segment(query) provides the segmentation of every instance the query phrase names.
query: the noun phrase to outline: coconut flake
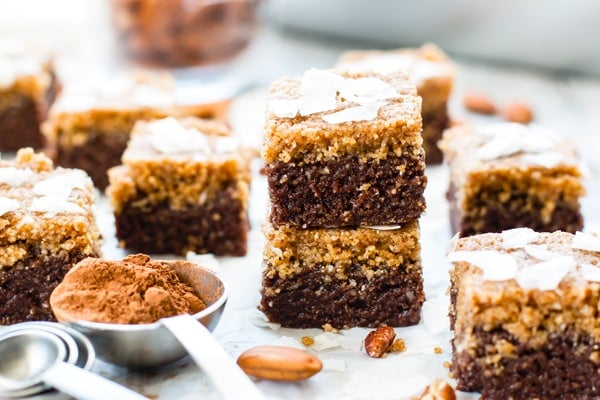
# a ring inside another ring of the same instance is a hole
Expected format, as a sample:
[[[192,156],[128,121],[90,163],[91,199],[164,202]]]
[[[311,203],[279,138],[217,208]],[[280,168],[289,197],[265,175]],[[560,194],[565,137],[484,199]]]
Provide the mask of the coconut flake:
[[[476,133],[485,138],[486,142],[476,151],[476,157],[481,160],[492,160],[505,157],[522,152],[534,154],[547,152],[554,149],[556,145],[555,137],[546,130],[540,127],[531,127],[516,123],[504,123],[493,125],[479,129]]]
[[[269,112],[280,118],[291,118],[296,117],[299,111],[300,105],[300,99],[273,99],[268,101],[267,107]]]
[[[600,282],[600,267],[597,266],[592,264],[591,264],[586,263],[581,265],[581,269],[580,270],[582,275],[585,280],[593,282]]]
[[[164,154],[172,154],[192,152],[210,153],[210,146],[208,140],[204,134],[195,129],[185,127],[173,117],[168,117],[148,124],[147,128],[151,135],[151,144],[155,150]]]
[[[336,97],[340,86],[342,85],[344,78],[331,72],[312,68],[304,73],[300,86],[300,102],[299,109],[300,115],[305,116],[320,112],[324,112],[333,110],[337,108],[337,101]]]
[[[19,202],[13,199],[5,197],[0,196],[0,216],[2,216],[9,212],[16,211],[19,207]]]
[[[0,168],[0,184],[6,184],[15,187],[19,186],[31,178],[34,174],[32,170],[28,168],[22,169],[11,167]]]
[[[600,237],[595,235],[590,234],[581,232],[576,232],[572,242],[572,248],[575,249],[591,251],[596,252],[600,252]]]
[[[501,232],[502,244],[503,248],[508,249],[516,249],[523,248],[527,244],[535,240],[539,237],[539,233],[530,228],[516,228],[514,229],[506,230]]]
[[[344,394],[348,394],[353,399],[365,399],[394,400],[408,398],[415,396],[422,392],[426,386],[430,383],[431,379],[423,375],[417,375],[405,377],[400,385],[397,377],[381,376],[366,372],[367,371],[358,370],[348,379],[348,383],[343,387]]]
[[[528,154],[523,157],[523,161],[535,165],[539,165],[545,168],[551,168],[555,167],[559,165],[565,161],[565,157],[563,154],[556,151],[551,151],[538,154]]]
[[[52,176],[37,183],[32,190],[37,195],[44,196],[57,197],[55,198],[66,200],[74,189],[85,189],[86,186],[91,185],[89,176],[82,170],[74,169],[63,172],[65,173]]]
[[[345,337],[343,335],[331,332],[324,332],[313,337],[314,342],[310,348],[316,351],[321,351],[338,347],[349,350],[360,350],[361,343],[354,343],[352,340]]]
[[[84,214],[85,210],[78,205],[72,202],[68,201],[63,197],[59,196],[43,196],[34,198],[29,208],[31,211],[42,212],[47,213],[53,215],[59,213],[67,213]]]
[[[400,229],[403,227],[400,225],[373,225],[371,226],[365,226],[365,228],[375,230],[385,231],[396,230]]]
[[[382,80],[377,78],[360,78],[358,79],[345,79],[339,89],[340,96],[349,101],[364,105],[375,103],[380,101],[399,97],[399,93],[390,85]]]
[[[476,266],[482,270],[482,279],[490,281],[503,281],[512,279],[516,276],[518,268],[516,260],[511,255],[495,251],[485,250],[480,251],[455,251],[448,254],[447,261],[452,262],[467,262]]]
[[[570,256],[564,256],[522,268],[517,275],[516,280],[519,285],[525,289],[555,290],[570,270],[575,268],[577,264],[574,258]]]
[[[134,105],[142,107],[165,108],[170,107],[175,103],[171,94],[152,86],[146,85],[136,85],[133,90],[130,97],[130,102]]]
[[[215,142],[214,146],[214,150],[215,154],[226,154],[234,152],[240,147],[240,143],[238,139],[234,137],[219,137]]]
[[[560,254],[555,252],[549,251],[546,245],[527,245],[523,247],[527,254],[532,257],[544,261],[549,261],[557,258],[563,256]]]
[[[323,120],[330,124],[337,124],[346,122],[361,121],[369,121],[374,119],[377,117],[379,109],[382,103],[372,103],[370,104],[352,107],[330,114],[321,116]]]
[[[263,328],[268,328],[274,331],[278,331],[281,327],[282,324],[269,322],[268,318],[261,312],[255,308],[252,308],[248,313],[248,318],[251,323],[258,327]]]
[[[293,337],[287,336],[280,336],[272,342],[271,341],[270,345],[275,346],[286,347],[290,347],[302,350],[305,350],[306,348],[303,344]]]

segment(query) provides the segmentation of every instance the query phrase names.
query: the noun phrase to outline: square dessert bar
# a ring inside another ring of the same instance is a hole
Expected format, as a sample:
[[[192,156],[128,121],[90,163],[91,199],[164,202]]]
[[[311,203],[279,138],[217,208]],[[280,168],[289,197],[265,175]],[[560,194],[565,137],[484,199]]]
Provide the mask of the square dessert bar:
[[[452,90],[456,73],[456,67],[444,52],[435,45],[429,43],[417,48],[404,48],[386,51],[374,51],[354,50],[343,53],[338,61],[338,67],[349,69],[353,71],[371,70],[384,75],[401,71],[405,71],[416,86],[419,94],[422,98],[423,140],[427,164],[438,164],[442,162],[443,155],[437,144],[449,122],[447,103]]]
[[[15,151],[23,147],[32,147],[40,149],[45,146],[46,140],[40,129],[41,124],[46,119],[48,109],[53,101],[58,89],[58,84],[51,59],[33,52],[35,50],[22,48],[6,49],[1,48],[0,53],[0,151]]]
[[[585,191],[582,182],[582,174],[576,152],[570,143],[553,132],[534,124],[526,125],[511,123],[500,123],[478,128],[459,126],[447,130],[441,143],[450,172],[450,183],[447,195],[450,207],[450,218],[453,231],[465,236],[485,232],[499,232],[505,229],[520,227],[529,227],[537,231],[547,231],[564,230],[572,233],[583,228],[579,200]]]
[[[519,228],[499,233],[482,234],[460,239],[447,259],[455,264],[451,272],[451,317],[454,333],[451,371],[457,380],[457,390],[481,392],[485,399],[585,399],[600,398],[600,321],[598,317],[600,300],[600,236],[578,232],[574,235],[566,232],[538,233],[528,228]]]
[[[0,161],[0,268],[0,326],[31,320],[55,320],[47,301],[51,292],[61,281],[66,273],[75,263],[88,256],[99,256],[99,234],[92,208],[94,201],[94,191],[90,178],[81,170],[59,168],[53,169],[51,160],[41,154],[34,154],[30,147],[19,151],[14,161]]]
[[[403,224],[418,217],[426,209],[423,194],[426,184],[424,156],[421,133],[421,101],[414,87],[402,72],[385,76],[372,73],[356,73],[311,69],[301,77],[280,79],[272,84],[269,97],[263,154],[268,181],[271,206],[270,221],[276,226],[287,223],[304,228],[335,227],[354,227],[366,225],[388,225]]]
[[[120,163],[120,158],[128,142],[131,129],[138,120],[147,120],[167,117],[171,115],[179,116],[186,115],[213,117],[213,110],[209,107],[182,106],[176,103],[173,81],[169,75],[134,75],[110,80],[93,82],[88,85],[66,87],[51,110],[49,120],[44,127],[55,162],[61,166],[81,168],[89,173],[94,183],[101,191],[108,185],[107,169]]]
[[[274,226],[268,223],[265,229],[266,242],[264,256],[261,309],[271,321],[293,328],[321,327],[328,324],[339,329],[360,326],[376,327],[381,325],[398,326],[412,325],[419,322],[421,308],[424,298],[419,240],[420,234],[418,220],[402,226],[349,229],[300,229],[291,225]]]
[[[205,120],[188,117],[180,120],[170,117],[164,119],[138,122],[135,126],[128,146],[122,157],[122,164],[109,170],[110,184],[107,191],[115,216],[117,237],[123,247],[146,253],[167,253],[184,254],[188,251],[240,256],[247,252],[248,214],[248,201],[250,181],[250,155],[248,151],[240,147],[235,138],[231,137],[225,125],[213,120]]]

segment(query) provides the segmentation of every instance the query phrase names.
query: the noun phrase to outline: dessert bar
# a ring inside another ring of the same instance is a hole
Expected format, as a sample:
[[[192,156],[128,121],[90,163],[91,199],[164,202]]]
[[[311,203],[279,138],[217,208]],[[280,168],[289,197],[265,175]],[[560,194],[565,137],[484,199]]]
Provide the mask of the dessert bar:
[[[426,184],[424,155],[421,134],[420,97],[403,72],[384,76],[373,73],[352,73],[345,71],[312,70],[308,71],[301,77],[280,79],[272,84],[268,102],[265,143],[263,149],[271,205],[270,220],[274,225],[289,224],[306,228],[337,227],[355,227],[367,225],[388,225],[403,224],[416,218],[425,210],[424,189]]]
[[[331,326],[339,329],[357,326],[404,326],[416,324],[420,319],[420,311],[424,298],[419,240],[420,236],[418,220],[404,226],[349,229],[302,229],[289,225],[274,227],[268,224],[265,229],[266,242],[265,246],[261,309],[272,322],[277,322],[287,327],[300,328]]]
[[[495,232],[518,227],[529,227],[537,231],[553,231],[560,230],[574,232],[581,229],[583,224],[579,200],[585,191],[582,182],[582,174],[576,152],[570,142],[551,131],[535,124],[500,123],[477,128],[464,125],[447,130],[441,143],[450,172],[450,183],[447,195],[450,207],[450,218],[453,231],[465,236],[485,232]]]
[[[454,350],[451,370],[457,381],[457,390],[479,392],[487,399],[590,399],[600,397],[600,320],[597,315],[600,301],[600,237],[580,232],[574,235],[566,232],[538,233],[528,228],[518,228],[497,233],[481,234],[460,239],[447,259],[455,264],[451,272],[451,316],[454,333],[453,346]]]
[[[47,115],[48,108],[52,103],[58,90],[58,82],[51,59],[41,55],[33,49],[17,47],[9,49],[0,48],[0,151],[15,151],[23,147],[43,148],[46,142],[40,128]]]
[[[117,237],[123,247],[146,253],[172,253],[184,255],[188,251],[240,256],[247,252],[248,214],[248,201],[250,181],[250,153],[239,145],[236,139],[230,136],[226,125],[213,120],[204,120],[190,117],[178,120],[172,117],[163,119],[138,122],[134,127],[129,144],[122,158],[122,164],[109,170],[110,183],[107,193],[114,211]]]
[[[19,151],[14,161],[0,161],[0,168],[0,255],[0,326],[30,320],[55,320],[47,302],[51,292],[75,263],[88,256],[99,256],[99,234],[92,208],[94,201],[94,192],[90,178],[81,170],[59,168],[53,169],[51,160],[41,154],[35,154],[30,147]]]

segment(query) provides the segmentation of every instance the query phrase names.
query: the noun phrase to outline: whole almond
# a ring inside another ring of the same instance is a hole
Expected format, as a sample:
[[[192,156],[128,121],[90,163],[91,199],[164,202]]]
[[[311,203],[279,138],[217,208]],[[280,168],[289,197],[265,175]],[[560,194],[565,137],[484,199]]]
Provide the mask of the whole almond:
[[[530,123],[533,119],[533,112],[531,108],[528,104],[521,102],[515,102],[510,104],[509,104],[503,112],[503,116],[507,121],[519,123],[526,124]]]
[[[369,332],[365,339],[364,344],[365,350],[369,356],[375,358],[379,358],[383,356],[389,350],[393,343],[396,335],[394,329],[390,327],[387,326],[383,327],[379,327],[375,330]]]
[[[237,363],[246,374],[263,379],[283,381],[296,381],[306,379],[321,371],[322,367],[322,363],[319,358],[303,350],[290,347],[276,346],[256,346],[245,351],[237,358]]]
[[[463,101],[465,108],[472,112],[489,115],[495,114],[498,111],[494,103],[489,97],[482,93],[474,92],[470,92],[464,95]]]

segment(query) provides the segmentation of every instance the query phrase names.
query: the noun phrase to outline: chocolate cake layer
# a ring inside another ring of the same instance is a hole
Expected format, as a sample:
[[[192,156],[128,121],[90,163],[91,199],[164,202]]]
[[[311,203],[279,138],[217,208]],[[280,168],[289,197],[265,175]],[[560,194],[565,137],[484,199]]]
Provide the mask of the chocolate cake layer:
[[[433,165],[442,163],[443,159],[443,154],[437,143],[442,137],[443,131],[448,127],[449,119],[446,103],[442,106],[423,114],[423,146],[425,150],[425,161],[427,165]]]
[[[54,288],[61,282],[64,276],[75,263],[90,255],[78,254],[71,254],[67,256],[32,257],[22,261],[11,267],[2,267],[0,275],[0,318],[0,325],[7,325],[27,321],[56,321],[48,303],[49,297]],[[30,254],[39,254],[39,250],[31,249]]]
[[[545,217],[544,199],[539,197],[527,190],[528,186],[507,182],[498,183],[493,181],[488,184],[480,185],[478,196],[471,197],[468,209],[470,213],[462,213],[456,203],[456,187],[451,183],[446,196],[450,205],[450,220],[453,233],[460,232],[463,237],[485,232],[500,232],[506,229],[521,227],[528,227],[536,231],[545,232],[552,232],[560,230],[572,233],[579,231],[583,228],[583,219],[578,202],[557,200],[549,218]],[[498,201],[500,191],[510,193],[509,197],[502,197],[502,201]],[[506,189],[508,183],[510,188]]]
[[[4,99],[0,100],[0,151],[14,151],[22,147],[27,147],[42,148],[45,144],[45,140],[39,128],[40,118],[36,105],[32,98],[15,94],[9,94],[10,99]]]
[[[328,324],[337,329],[349,328],[354,326],[375,327],[383,325],[396,326],[405,326],[417,324],[420,319],[420,311],[424,298],[422,276],[418,267],[409,272],[398,269],[391,269],[368,279],[360,265],[353,265],[346,270],[347,278],[340,279],[328,271],[327,266],[319,265],[314,268],[285,279],[278,276],[263,279],[262,300],[259,308],[266,314],[270,321],[280,323],[285,327],[300,328],[321,327]]]
[[[116,233],[118,238],[128,249],[145,253],[168,253],[184,255],[188,251],[199,253],[211,253],[219,255],[244,256],[247,251],[247,233],[249,224],[245,207],[236,196],[236,188],[223,190],[218,197],[207,203],[200,206],[191,206],[181,209],[172,209],[167,202],[156,204],[144,204],[147,194],[139,193],[137,197],[122,206],[120,212],[115,213]]]
[[[109,134],[91,131],[87,133],[85,141],[80,144],[67,147],[59,145],[56,148],[55,160],[56,164],[66,167],[83,169],[89,174],[96,187],[102,191],[108,186],[108,180],[107,171],[108,169],[121,163],[121,156],[126,147],[129,137],[129,132],[114,132]]]
[[[391,156],[378,160],[364,160],[357,156],[340,159],[333,159],[310,163],[287,163],[276,161],[266,165],[271,205],[270,221],[276,226],[287,223],[306,228],[339,227],[353,227],[368,225],[388,225],[401,224],[418,218],[425,209],[424,191],[426,183],[422,158],[400,157]]]
[[[596,399],[600,397],[600,343],[585,335],[581,335],[567,328],[559,334],[551,334],[548,341],[537,346],[521,343],[508,333],[502,330],[487,332],[477,326],[473,335],[481,344],[479,353],[475,354],[465,351],[453,355],[452,371],[456,378],[458,390],[481,392],[484,399],[538,399],[542,400],[559,399]],[[490,373],[478,362],[478,358],[493,357],[493,354],[485,354],[486,346],[492,347],[501,340],[515,348],[514,354],[509,357],[503,357],[498,361],[499,373]]]

